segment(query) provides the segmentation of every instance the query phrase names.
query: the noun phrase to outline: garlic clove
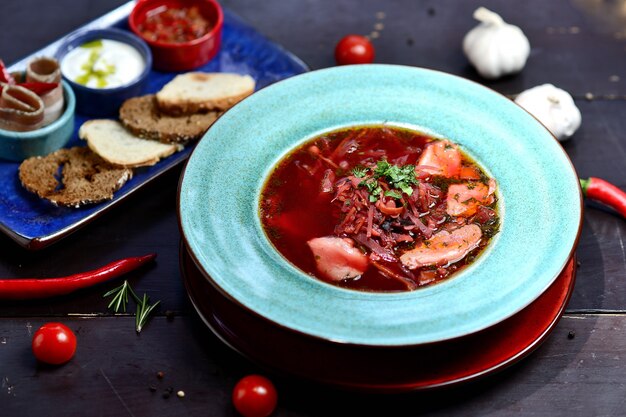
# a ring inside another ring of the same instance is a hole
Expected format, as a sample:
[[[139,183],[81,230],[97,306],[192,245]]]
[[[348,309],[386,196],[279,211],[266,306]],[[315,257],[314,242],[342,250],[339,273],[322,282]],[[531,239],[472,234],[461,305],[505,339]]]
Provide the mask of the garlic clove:
[[[560,141],[564,141],[570,138],[580,126],[582,119],[580,111],[575,104],[571,95],[567,92],[550,84],[544,84],[524,91],[515,98],[515,102],[534,116]]]
[[[505,75],[521,71],[524,67],[530,53],[530,44],[527,38],[519,27],[507,23],[497,14],[481,6],[474,13],[474,18],[482,22],[467,33],[463,41],[463,50],[468,59],[482,77],[490,79],[495,79]]]
[[[502,26],[506,24],[502,18],[496,13],[491,11],[484,7],[480,7],[474,11],[473,16],[475,19],[485,24],[495,26]]]

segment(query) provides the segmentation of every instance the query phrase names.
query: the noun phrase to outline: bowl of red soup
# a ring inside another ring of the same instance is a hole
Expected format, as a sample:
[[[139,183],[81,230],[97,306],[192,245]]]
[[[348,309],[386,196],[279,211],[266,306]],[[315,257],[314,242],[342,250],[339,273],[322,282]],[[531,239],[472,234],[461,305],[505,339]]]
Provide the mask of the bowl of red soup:
[[[140,0],[130,14],[128,19],[131,30],[148,44],[152,51],[154,68],[163,71],[179,71],[190,70],[202,66],[214,57],[220,49],[223,20],[223,15],[221,7],[216,0]]]
[[[557,278],[573,254],[581,228],[582,201],[577,175],[561,146],[541,124],[510,100],[480,85],[452,75],[418,68],[386,65],[366,65],[318,70],[271,85],[238,104],[212,126],[193,152],[180,183],[179,218],[184,242],[198,269],[221,295],[255,317],[289,331],[334,343],[381,347],[408,346],[439,342],[475,333],[508,319],[538,298]]]

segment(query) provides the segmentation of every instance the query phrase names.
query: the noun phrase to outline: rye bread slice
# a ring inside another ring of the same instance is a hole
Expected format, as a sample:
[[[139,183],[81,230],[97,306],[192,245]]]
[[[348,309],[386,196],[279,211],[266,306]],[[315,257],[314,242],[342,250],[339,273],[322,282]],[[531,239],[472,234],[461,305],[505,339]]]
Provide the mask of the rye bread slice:
[[[171,116],[160,111],[154,95],[146,95],[129,99],[122,104],[119,114],[121,123],[134,134],[142,138],[156,140],[166,143],[184,143],[199,139],[222,113],[216,112],[211,112],[203,114],[196,114],[185,116]]]
[[[32,157],[23,161],[19,168],[19,178],[23,186],[30,191],[58,206],[79,207],[83,205],[98,203],[113,198],[113,193],[119,189],[126,181],[132,177],[132,171],[127,168],[116,167],[105,161],[86,147],[74,147],[69,149],[61,149],[46,156]]]
[[[128,168],[154,165],[161,159],[166,157],[183,148],[180,144],[167,144],[152,140],[140,138],[134,135],[116,120],[101,119],[87,121],[79,129],[79,137],[87,141],[89,148],[109,163]]]
[[[189,72],[177,76],[163,87],[156,95],[159,109],[168,114],[177,115],[201,113],[213,110],[226,110],[254,92],[255,86],[255,80],[251,76],[228,73],[215,73]]]

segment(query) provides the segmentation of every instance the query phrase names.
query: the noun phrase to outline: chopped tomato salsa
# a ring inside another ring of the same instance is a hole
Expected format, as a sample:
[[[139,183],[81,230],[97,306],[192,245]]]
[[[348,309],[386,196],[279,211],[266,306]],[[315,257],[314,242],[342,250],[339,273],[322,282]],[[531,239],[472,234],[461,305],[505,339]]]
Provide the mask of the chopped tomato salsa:
[[[188,42],[203,36],[211,30],[211,25],[209,21],[203,17],[198,7],[194,6],[187,8],[170,8],[162,6],[148,12],[145,21],[137,27],[139,31],[147,40],[169,43],[181,43]]]
[[[499,227],[495,180],[491,178],[455,144],[448,140],[435,138],[410,130],[383,125],[350,128],[321,135],[294,150],[275,167],[262,192],[260,206],[262,224],[273,245],[292,263],[307,273],[332,284],[357,290],[386,292],[411,290],[443,280],[470,263],[482,251]]]

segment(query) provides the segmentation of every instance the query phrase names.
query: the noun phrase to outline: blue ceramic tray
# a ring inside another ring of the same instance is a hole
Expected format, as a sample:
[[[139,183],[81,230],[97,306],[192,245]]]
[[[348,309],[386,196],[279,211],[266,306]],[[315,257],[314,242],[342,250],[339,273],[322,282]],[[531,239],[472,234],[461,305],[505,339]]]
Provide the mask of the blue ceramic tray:
[[[4,179],[0,184],[0,230],[20,245],[28,249],[34,250],[43,248],[74,232],[146,184],[187,159],[193,150],[193,146],[187,146],[185,150],[165,159],[152,167],[135,170],[134,177],[117,192],[113,200],[100,204],[78,209],[56,207],[23,189],[18,178],[18,163],[0,161],[0,177]],[[224,9],[224,24],[221,50],[215,58],[197,70],[209,72],[231,72],[250,75],[256,79],[258,89],[285,78],[307,71],[307,66],[298,58],[284,49],[268,40],[242,21],[230,11]],[[135,3],[131,1],[86,25],[81,29],[93,29],[115,27],[128,30],[126,19]],[[8,69],[15,71],[23,70],[28,62],[35,56],[54,56],[62,40],[61,39],[14,64]],[[156,92],[177,74],[151,71],[146,93]],[[77,114],[74,133],[67,146],[86,146],[77,136],[78,129],[87,118]]]

